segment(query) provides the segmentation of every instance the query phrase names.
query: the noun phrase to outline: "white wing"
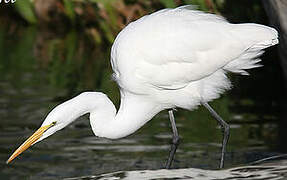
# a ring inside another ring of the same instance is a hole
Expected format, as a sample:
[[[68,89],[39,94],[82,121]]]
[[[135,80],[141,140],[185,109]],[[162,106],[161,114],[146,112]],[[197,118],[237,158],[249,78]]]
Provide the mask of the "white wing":
[[[266,39],[266,33],[260,33],[260,28],[266,31],[265,26],[253,24],[246,25],[250,30],[242,31],[242,26],[231,24],[221,17],[216,15],[204,13],[199,11],[190,10],[184,7],[173,9],[165,9],[144,17],[130,24],[120,33],[116,39],[112,49],[112,64],[115,74],[115,78],[122,88],[132,89],[141,88],[142,85],[150,85],[158,88],[167,89],[176,89],[184,87],[192,82],[203,78],[215,72],[240,56],[253,45],[263,41],[262,39]],[[254,33],[254,26],[257,31]],[[256,33],[256,38],[252,37]]]

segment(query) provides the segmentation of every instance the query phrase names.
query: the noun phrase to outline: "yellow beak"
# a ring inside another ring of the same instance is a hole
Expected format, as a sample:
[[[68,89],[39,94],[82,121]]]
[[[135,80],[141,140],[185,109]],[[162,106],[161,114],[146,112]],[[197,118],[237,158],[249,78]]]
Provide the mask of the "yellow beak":
[[[55,124],[56,123],[52,123],[52,124],[40,127],[37,131],[24,142],[10,157],[6,162],[7,164],[9,163],[20,154],[27,149],[40,138],[45,131]]]

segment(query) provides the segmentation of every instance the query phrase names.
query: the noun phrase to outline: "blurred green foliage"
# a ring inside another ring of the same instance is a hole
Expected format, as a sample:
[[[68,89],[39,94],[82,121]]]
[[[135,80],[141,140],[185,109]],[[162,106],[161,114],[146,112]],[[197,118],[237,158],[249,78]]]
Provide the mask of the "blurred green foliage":
[[[44,24],[50,26],[52,26],[56,29],[62,28],[63,24],[67,25],[67,24],[79,29],[88,29],[88,31],[97,44],[105,40],[110,43],[112,43],[117,33],[128,23],[137,19],[148,12],[155,11],[162,8],[173,8],[182,5],[193,4],[197,9],[218,13],[218,7],[222,7],[225,1],[226,0],[153,0],[149,1],[141,0],[52,0],[48,1],[40,0],[23,0],[15,2],[15,12],[19,14],[24,20],[31,24],[35,24],[36,23],[40,25]]]
[[[70,0],[63,0],[64,7],[66,16],[67,16],[72,23],[73,25],[75,22],[75,20],[76,14],[74,10],[74,2]]]
[[[148,0],[150,1],[142,0],[52,0],[48,1],[42,0],[22,0],[20,1],[16,1],[13,12],[21,16],[27,23],[48,26],[55,30],[60,29],[81,29],[89,33],[92,39],[97,43],[107,42],[112,43],[115,37],[120,30],[131,21],[135,20],[144,15],[162,8],[172,8],[183,5],[192,5],[199,10],[222,14],[230,20],[238,22],[242,20],[251,20],[255,22],[261,21],[267,19],[264,13],[260,0],[255,0],[251,1],[247,0],[238,1],[226,0]]]
[[[15,1],[18,3],[15,3],[15,7],[17,12],[28,22],[32,24],[36,23],[37,21],[34,11],[34,6],[32,2],[33,1],[27,0],[22,0],[20,1]]]
[[[177,6],[175,2],[173,1],[175,0],[160,0],[161,3],[167,8],[175,8]]]

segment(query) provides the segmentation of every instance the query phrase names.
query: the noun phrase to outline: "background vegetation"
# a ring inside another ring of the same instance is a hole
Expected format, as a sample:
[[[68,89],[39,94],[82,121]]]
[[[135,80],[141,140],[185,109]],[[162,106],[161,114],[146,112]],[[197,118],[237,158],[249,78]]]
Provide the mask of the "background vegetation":
[[[128,23],[146,14],[162,8],[173,8],[182,5],[190,4],[195,5],[198,9],[211,12],[218,13],[223,9],[226,2],[226,0],[147,0],[72,0],[18,0],[15,4],[5,5],[3,4],[1,8],[4,10],[1,14],[5,16],[3,20],[10,24],[7,20],[7,16],[22,19],[26,23],[32,25],[36,25],[48,27],[54,30],[63,31],[63,29],[71,28],[80,29],[91,35],[95,42],[99,43],[105,40],[111,43],[118,32]]]

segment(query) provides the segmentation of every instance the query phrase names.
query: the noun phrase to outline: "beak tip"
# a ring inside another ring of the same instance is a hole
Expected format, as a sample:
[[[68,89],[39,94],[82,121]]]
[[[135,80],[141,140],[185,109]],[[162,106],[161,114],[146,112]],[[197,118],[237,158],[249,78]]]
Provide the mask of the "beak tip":
[[[38,141],[46,130],[55,124],[53,122],[52,124],[40,127],[37,131],[24,142],[10,157],[6,162],[6,164],[8,164],[20,154],[28,148],[37,142],[38,142]],[[1,3],[1,0],[0,1]]]

